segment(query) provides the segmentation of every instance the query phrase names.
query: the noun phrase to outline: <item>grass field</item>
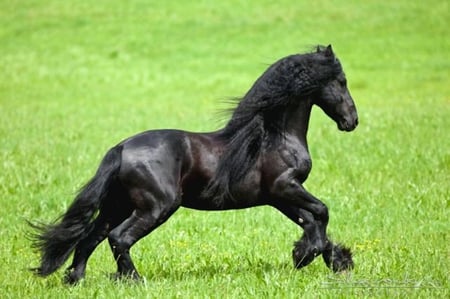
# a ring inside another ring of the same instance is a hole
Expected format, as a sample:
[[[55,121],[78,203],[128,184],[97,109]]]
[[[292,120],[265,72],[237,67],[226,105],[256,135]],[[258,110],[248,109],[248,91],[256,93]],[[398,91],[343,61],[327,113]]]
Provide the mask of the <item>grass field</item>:
[[[0,258],[0,298],[365,298],[449,298],[450,258],[449,240],[450,156],[450,13],[448,1],[374,1],[112,1],[11,0],[0,2],[0,166]],[[314,109],[308,136],[314,167],[305,186],[328,205],[330,210],[329,232],[335,240],[345,243],[354,250],[356,267],[353,272],[338,275],[331,273],[320,259],[300,271],[293,270],[291,259],[292,244],[302,232],[276,211],[265,207],[239,211],[208,213],[182,209],[163,226],[133,247],[132,254],[145,282],[140,284],[113,281],[108,277],[116,268],[107,244],[103,243],[93,255],[88,266],[86,280],[73,288],[62,284],[62,270],[44,280],[34,276],[27,269],[38,264],[38,257],[25,237],[28,230],[25,219],[51,221],[67,208],[78,188],[94,174],[98,163],[108,148],[128,136],[150,128],[177,128],[194,131],[212,131],[223,125],[227,119],[216,112],[225,107],[224,100],[243,94],[267,66],[282,56],[307,50],[316,43],[331,44],[342,62],[359,112],[360,125],[354,133],[344,134],[318,109]]]

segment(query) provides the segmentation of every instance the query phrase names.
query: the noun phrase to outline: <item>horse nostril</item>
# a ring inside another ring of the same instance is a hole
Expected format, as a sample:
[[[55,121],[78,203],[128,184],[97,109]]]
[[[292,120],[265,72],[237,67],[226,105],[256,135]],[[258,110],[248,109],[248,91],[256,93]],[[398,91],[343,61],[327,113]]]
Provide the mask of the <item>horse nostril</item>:
[[[356,127],[359,123],[359,122],[358,118],[356,118],[355,123]]]

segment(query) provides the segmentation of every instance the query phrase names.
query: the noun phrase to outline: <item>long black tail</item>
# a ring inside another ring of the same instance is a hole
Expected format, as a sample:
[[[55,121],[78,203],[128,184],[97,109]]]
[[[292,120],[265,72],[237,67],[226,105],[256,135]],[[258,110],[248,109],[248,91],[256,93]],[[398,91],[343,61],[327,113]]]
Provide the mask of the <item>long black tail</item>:
[[[109,188],[120,168],[122,147],[118,146],[113,148],[106,154],[95,175],[80,191],[69,208],[56,224],[30,224],[38,232],[32,236],[33,240],[33,246],[41,252],[41,263],[39,267],[31,269],[41,276],[46,276],[56,271],[68,258],[71,253],[79,242],[86,237],[93,227],[93,220],[94,216],[107,196]]]

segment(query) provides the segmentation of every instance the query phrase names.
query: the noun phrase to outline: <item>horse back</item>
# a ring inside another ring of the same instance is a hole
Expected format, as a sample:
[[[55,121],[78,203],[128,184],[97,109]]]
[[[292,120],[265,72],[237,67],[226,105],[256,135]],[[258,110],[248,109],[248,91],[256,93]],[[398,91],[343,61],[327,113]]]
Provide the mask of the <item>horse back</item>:
[[[181,196],[185,198],[198,197],[213,175],[218,163],[218,158],[221,153],[221,149],[213,133],[194,133],[178,130],[150,130],[124,140],[121,144],[122,148],[122,161],[119,176],[121,183],[128,188],[142,188],[155,192],[162,193],[161,196]]]
[[[136,189],[143,189],[160,198],[177,198],[182,206],[202,210],[216,210],[244,208],[256,205],[259,189],[260,174],[258,169],[253,169],[235,190],[235,198],[220,203],[214,198],[205,198],[201,193],[214,177],[221,156],[226,148],[225,143],[216,132],[210,133],[194,133],[178,130],[155,130],[143,132],[122,142],[122,162],[119,174],[119,178],[122,184],[131,192]]]

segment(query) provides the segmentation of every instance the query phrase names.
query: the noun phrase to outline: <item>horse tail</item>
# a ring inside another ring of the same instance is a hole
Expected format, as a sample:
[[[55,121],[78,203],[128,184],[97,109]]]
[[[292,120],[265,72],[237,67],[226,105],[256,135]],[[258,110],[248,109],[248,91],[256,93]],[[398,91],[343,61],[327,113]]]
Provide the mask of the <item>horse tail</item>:
[[[41,262],[39,267],[31,269],[41,276],[46,276],[54,272],[67,260],[69,256],[74,250],[78,243],[86,237],[94,227],[93,219],[103,202],[107,199],[110,187],[117,175],[121,164],[121,156],[122,148],[117,146],[107,152],[100,165],[95,175],[80,191],[66,212],[59,219],[58,223],[50,224],[29,224],[38,232],[32,236],[34,248],[38,249],[41,255]]]

